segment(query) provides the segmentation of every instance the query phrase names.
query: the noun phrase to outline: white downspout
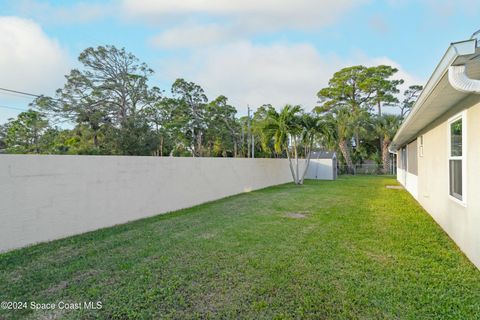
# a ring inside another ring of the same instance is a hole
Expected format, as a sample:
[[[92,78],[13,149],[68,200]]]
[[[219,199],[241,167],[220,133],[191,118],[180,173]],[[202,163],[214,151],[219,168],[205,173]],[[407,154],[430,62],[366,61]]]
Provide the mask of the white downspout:
[[[476,93],[480,94],[480,80],[472,79],[468,77],[465,65],[460,65],[456,66],[450,66],[448,70],[448,77],[449,81],[453,88],[459,91],[469,93]]]

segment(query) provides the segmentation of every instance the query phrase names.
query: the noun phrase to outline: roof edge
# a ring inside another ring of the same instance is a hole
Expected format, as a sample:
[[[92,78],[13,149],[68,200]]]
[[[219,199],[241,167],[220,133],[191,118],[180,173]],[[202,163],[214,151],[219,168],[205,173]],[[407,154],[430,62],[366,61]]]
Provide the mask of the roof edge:
[[[408,127],[417,113],[421,110],[425,102],[428,98],[435,90],[442,77],[447,73],[449,68],[459,56],[471,54],[475,53],[477,45],[477,40],[475,39],[463,40],[465,41],[454,42],[450,44],[445,53],[427,82],[422,92],[413,107],[410,113],[400,127],[397,132],[389,148],[391,152],[395,153],[402,145],[398,144],[400,140],[408,140],[412,138],[405,135],[404,132]]]

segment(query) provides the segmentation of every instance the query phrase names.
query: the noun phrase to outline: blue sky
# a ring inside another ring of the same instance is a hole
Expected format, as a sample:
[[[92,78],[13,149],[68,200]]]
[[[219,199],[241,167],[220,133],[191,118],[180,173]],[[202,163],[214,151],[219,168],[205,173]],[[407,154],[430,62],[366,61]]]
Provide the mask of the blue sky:
[[[425,83],[450,42],[466,39],[479,28],[480,2],[470,0],[446,1],[420,0],[416,1],[402,0],[379,1],[367,0],[352,1],[346,0],[196,0],[171,1],[167,0],[68,1],[2,0],[0,7],[0,87],[29,92],[50,95],[63,84],[63,75],[77,65],[76,58],[85,47],[109,44],[126,48],[156,71],[151,82],[168,92],[175,78],[182,77],[201,85],[211,99],[221,94],[225,94],[243,115],[248,105],[255,107],[264,103],[271,103],[277,106],[287,103],[302,104],[307,110],[315,105],[317,91],[326,85],[333,72],[343,67],[358,64],[370,65],[390,64],[400,69],[398,76],[405,79],[407,84]],[[0,93],[0,124],[28,107],[29,99]]]

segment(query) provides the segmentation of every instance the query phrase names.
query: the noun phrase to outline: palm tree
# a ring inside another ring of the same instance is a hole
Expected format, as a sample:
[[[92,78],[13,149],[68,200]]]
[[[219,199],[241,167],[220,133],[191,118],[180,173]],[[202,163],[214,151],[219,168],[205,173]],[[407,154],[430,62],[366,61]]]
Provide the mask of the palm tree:
[[[272,137],[266,134],[264,128],[270,113],[276,110],[270,105],[262,105],[254,113],[251,125],[252,131],[255,137],[255,139],[259,144],[266,157],[272,157],[277,158],[279,155],[275,151],[273,145]]]
[[[354,124],[355,122],[355,117],[348,108],[340,107],[326,114],[323,126],[323,141],[326,146],[334,147],[339,150],[343,157],[347,166],[347,173],[353,173],[353,162],[351,157],[350,142],[353,136],[355,128]]]
[[[279,153],[285,152],[289,161],[289,165],[294,183],[300,184],[299,173],[298,148],[300,141],[302,131],[301,118],[302,108],[298,105],[285,105],[279,113],[273,108],[269,110],[263,129],[265,135],[274,141],[274,150]],[[295,170],[292,160],[292,155],[295,160]]]
[[[304,113],[301,118],[302,131],[301,136],[301,141],[304,148],[304,153],[306,161],[303,172],[299,181],[302,185],[309,166],[311,158],[311,154],[312,150],[315,145],[315,142],[319,141],[323,134],[324,128],[324,121],[317,116],[315,116],[312,114]]]
[[[374,125],[375,123],[375,130],[380,137],[381,145],[381,155],[383,167],[381,173],[386,174],[390,172],[390,164],[389,147],[393,138],[397,131],[401,123],[401,116],[390,114],[385,114],[375,119]]]

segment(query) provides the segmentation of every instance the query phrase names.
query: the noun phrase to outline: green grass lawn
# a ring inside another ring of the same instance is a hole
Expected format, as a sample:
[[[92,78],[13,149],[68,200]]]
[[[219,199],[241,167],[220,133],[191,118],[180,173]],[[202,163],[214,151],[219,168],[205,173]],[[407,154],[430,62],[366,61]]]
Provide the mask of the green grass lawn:
[[[228,198],[192,208],[70,238],[34,246],[0,255],[0,301],[22,301],[44,303],[102,301],[102,310],[0,311],[0,318],[65,318],[69,319],[166,318],[226,318],[285,319],[295,318],[332,319],[480,319],[480,273],[424,210],[403,190],[385,189],[386,185],[397,183],[392,179],[383,177],[342,177],[336,181],[307,181],[305,186],[283,185]]]

